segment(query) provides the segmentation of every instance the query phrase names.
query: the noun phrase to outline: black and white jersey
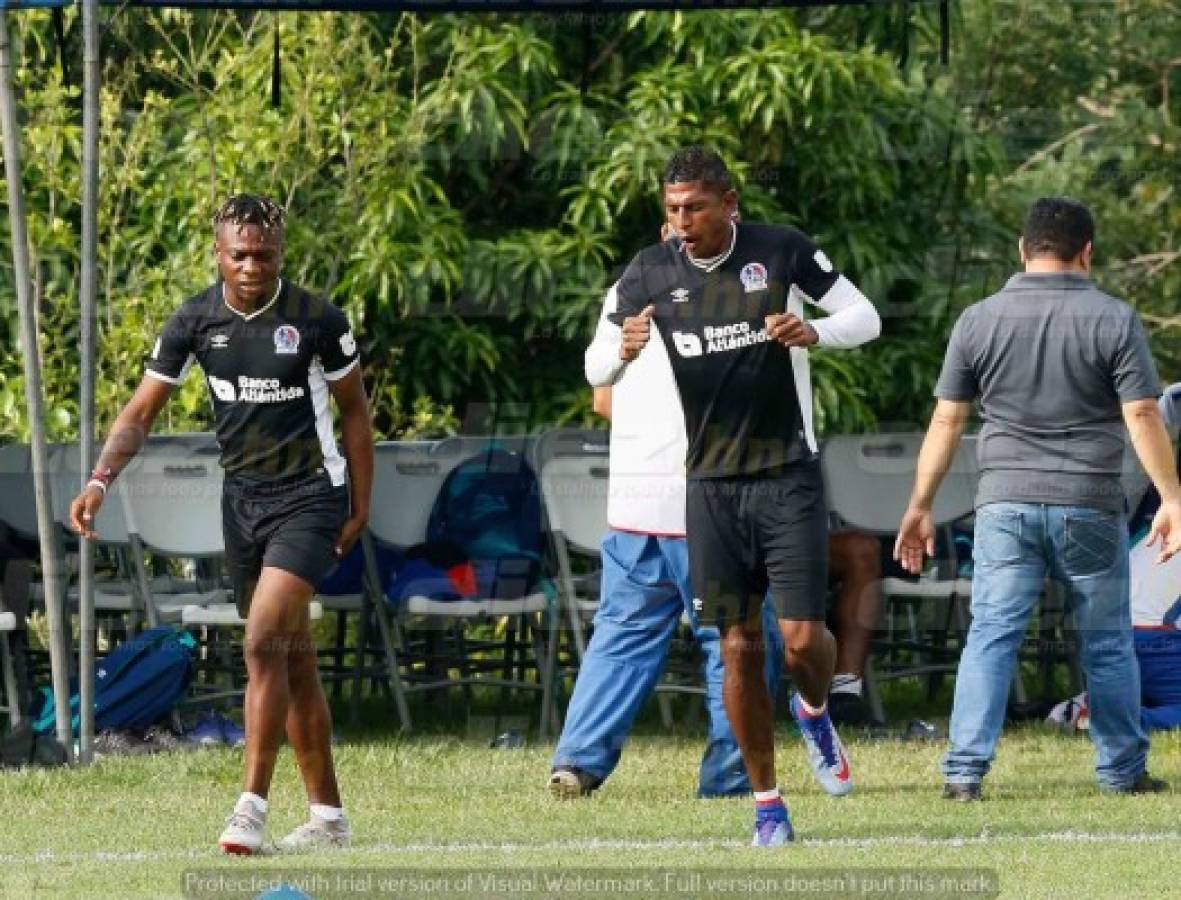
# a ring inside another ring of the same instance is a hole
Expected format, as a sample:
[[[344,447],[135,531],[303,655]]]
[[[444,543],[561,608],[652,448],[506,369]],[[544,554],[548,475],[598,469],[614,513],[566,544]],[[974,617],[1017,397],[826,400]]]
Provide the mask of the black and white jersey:
[[[734,227],[730,249],[706,268],[688,257],[677,243],[666,242],[648,247],[636,256],[617,285],[618,310],[612,319],[617,326],[652,303],[654,328],[666,347],[679,390],[688,439],[686,466],[690,479],[766,474],[816,455],[817,447],[812,421],[812,402],[807,350],[789,349],[770,339],[765,330],[765,315],[790,312],[804,320],[804,301],[814,303],[834,315],[812,321],[823,345],[854,346],[877,335],[881,325],[874,308],[805,235],[792,228],[744,222]]]
[[[204,371],[212,398],[222,465],[228,473],[279,480],[326,470],[334,485],[344,485],[346,464],[336,448],[327,384],[350,373],[359,363],[358,349],[345,314],[329,302],[283,280],[270,303],[247,316],[227,304],[220,281],[185,301],[164,326],[147,366],[147,375],[176,385],[183,381],[194,359]]]

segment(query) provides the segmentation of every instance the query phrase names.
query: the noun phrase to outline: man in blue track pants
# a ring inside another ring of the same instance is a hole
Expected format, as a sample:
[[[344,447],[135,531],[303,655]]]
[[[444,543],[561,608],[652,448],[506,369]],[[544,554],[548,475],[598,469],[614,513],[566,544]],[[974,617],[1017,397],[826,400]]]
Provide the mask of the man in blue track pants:
[[[635,717],[656,686],[663,671],[669,645],[683,614],[688,616],[704,656],[704,670],[710,730],[699,774],[698,796],[709,797],[750,793],[750,783],[723,706],[720,637],[717,627],[700,627],[693,607],[685,532],[685,429],[667,352],[654,341],[611,387],[595,389],[596,411],[612,419],[610,458],[609,520],[611,530],[603,541],[601,603],[554,757],[548,788],[557,799],[586,796],[614,771]],[[607,294],[603,315],[585,360],[588,379],[594,383],[613,380],[610,371],[622,368],[619,356],[620,329],[605,317],[616,309],[614,288]],[[782,640],[771,607],[764,607],[764,633],[772,649],[767,655],[766,677],[773,691],[783,660]]]

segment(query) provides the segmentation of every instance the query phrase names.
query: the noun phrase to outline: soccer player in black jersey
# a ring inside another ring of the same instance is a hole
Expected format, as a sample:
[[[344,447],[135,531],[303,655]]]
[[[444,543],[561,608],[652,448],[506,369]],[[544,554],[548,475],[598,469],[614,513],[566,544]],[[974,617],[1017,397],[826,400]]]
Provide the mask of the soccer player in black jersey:
[[[70,508],[71,523],[82,536],[94,537],[92,526],[110,483],[136,454],[174,388],[197,360],[210,387],[225,478],[222,505],[226,554],[239,607],[246,620],[245,652],[248,676],[245,705],[246,765],[244,790],[218,842],[226,852],[249,854],[263,846],[269,787],[285,726],[311,803],[310,819],[279,843],[281,849],[346,845],[351,838],[332,763],[330,713],[318,678],[317,651],[309,628],[309,606],[316,584],[357,539],[367,520],[373,465],[373,438],[355,338],[343,313],[332,304],[282,279],[285,212],[268,198],[240,194],[229,199],[214,216],[215,255],[221,278],[186,301],[166,323],[139,388],[117,417],[89,483]],[[344,456],[336,448],[329,395],[340,409]]]
[[[825,626],[827,520],[812,418],[807,346],[854,347],[878,336],[881,322],[873,306],[807,237],[793,228],[731,221],[738,199],[725,163],[715,152],[692,146],[674,153],[663,176],[666,218],[681,240],[651,245],[637,255],[618,282],[616,324],[622,325],[621,359],[634,360],[649,339],[654,323],[672,364],[687,430],[687,530],[691,576],[703,624],[716,624],[723,630],[724,700],[756,797],[755,845],[778,845],[793,839],[793,830],[775,779],[772,704],[762,675],[765,651],[758,612],[768,587],[777,605],[789,669],[800,692],[791,699],[817,779],[829,794],[844,796],[852,787],[848,760],[825,707],[835,662],[835,642]],[[804,303],[820,307],[828,316],[805,321]]]

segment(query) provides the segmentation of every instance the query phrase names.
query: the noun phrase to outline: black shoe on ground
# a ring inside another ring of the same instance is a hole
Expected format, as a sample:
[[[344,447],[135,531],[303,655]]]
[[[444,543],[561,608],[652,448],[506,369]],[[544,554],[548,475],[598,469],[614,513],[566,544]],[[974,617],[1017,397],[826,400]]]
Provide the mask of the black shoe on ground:
[[[836,725],[848,727],[867,727],[878,724],[874,719],[868,705],[861,695],[848,692],[831,692],[828,698],[827,707],[831,721]]]
[[[1115,793],[1126,794],[1141,794],[1160,793],[1168,790],[1168,783],[1161,779],[1153,777],[1145,771],[1139,774],[1132,783],[1126,787],[1110,789]]]
[[[982,801],[981,785],[979,782],[969,782],[965,783],[947,782],[944,786],[941,798],[963,802]]]
[[[553,797],[560,800],[576,799],[589,796],[601,784],[601,780],[589,773],[576,767],[563,766],[555,768],[552,772],[547,782],[547,787]]]

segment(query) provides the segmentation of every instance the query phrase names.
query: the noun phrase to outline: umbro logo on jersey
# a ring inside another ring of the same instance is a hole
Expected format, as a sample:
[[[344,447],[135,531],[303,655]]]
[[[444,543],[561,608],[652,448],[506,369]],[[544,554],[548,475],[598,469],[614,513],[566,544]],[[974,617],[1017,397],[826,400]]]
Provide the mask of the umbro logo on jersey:
[[[758,262],[752,262],[745,265],[740,272],[740,279],[747,293],[764,290],[768,287],[768,275],[766,267]]]
[[[219,333],[212,336],[210,340],[211,349],[225,349],[229,343],[229,338],[227,335]]]
[[[674,303],[683,303],[688,301],[689,297],[689,291],[684,288],[677,288],[671,291],[671,298]]]
[[[294,354],[298,352],[300,340],[300,333],[294,326],[285,324],[276,328],[273,337],[276,354]]]

